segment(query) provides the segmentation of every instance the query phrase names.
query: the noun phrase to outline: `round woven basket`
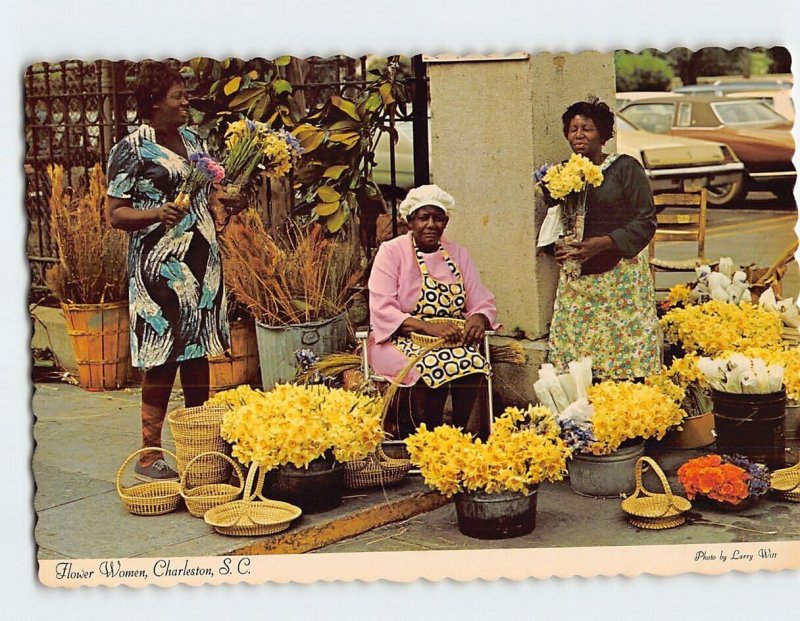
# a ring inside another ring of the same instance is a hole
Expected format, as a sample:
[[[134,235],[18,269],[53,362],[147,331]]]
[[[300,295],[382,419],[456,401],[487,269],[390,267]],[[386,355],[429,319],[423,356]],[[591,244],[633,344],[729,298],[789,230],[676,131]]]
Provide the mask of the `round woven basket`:
[[[799,463],[788,468],[780,469],[773,471],[770,476],[770,483],[771,489],[781,498],[793,502],[800,502],[800,461]]]
[[[409,335],[413,343],[420,347],[441,348],[448,348],[460,346],[462,345],[460,341],[455,343],[446,341],[440,338],[413,332]],[[437,324],[452,324],[463,330],[465,320],[443,317],[425,318],[426,322]]]
[[[244,487],[244,499],[224,503],[211,508],[203,516],[205,521],[221,534],[233,536],[258,536],[278,533],[289,528],[291,522],[303,513],[299,507],[288,503],[266,499],[259,490],[263,488],[265,474],[258,464],[251,464]],[[259,471],[258,481],[254,480]]]
[[[224,414],[229,411],[229,407],[222,405],[204,406],[189,408],[179,408],[169,413],[167,419],[175,443],[177,464],[180,473],[184,471],[188,462],[201,453],[216,452],[230,455],[231,447],[220,435],[220,428]],[[230,465],[222,460],[209,460],[202,464],[196,464],[192,474],[192,482],[196,486],[227,482],[230,477]]]
[[[644,528],[669,528],[683,523],[682,514],[691,508],[691,503],[685,498],[673,494],[670,486],[662,470],[654,460],[644,455],[637,460],[635,468],[636,487],[632,495],[621,502],[621,509],[630,516],[637,519],[638,525]],[[643,484],[643,471],[645,465],[649,466],[658,477],[663,487],[664,493],[654,493],[647,490]],[[679,522],[672,524],[677,517],[682,517]],[[649,526],[641,526],[641,524],[649,524]],[[671,524],[667,527],[663,524]]]
[[[230,457],[223,453],[213,452],[206,452],[198,455],[189,461],[180,479],[180,493],[191,515],[202,519],[206,511],[218,505],[236,500],[243,492],[244,486],[244,478],[240,466]],[[193,466],[212,459],[227,461],[236,473],[238,486],[225,483],[206,484],[193,486]]]
[[[134,452],[125,459],[117,472],[116,481],[117,492],[126,510],[132,514],[143,516],[152,516],[165,514],[177,509],[181,498],[179,481],[162,481],[141,483],[130,487],[124,487],[122,483],[122,477],[129,463],[136,457],[143,453],[157,451],[162,452],[175,460],[175,455],[166,449],[155,447],[145,447]]]
[[[662,530],[676,527],[685,523],[685,518],[682,514],[677,516],[661,518],[645,518],[629,517],[629,522],[630,524],[639,528],[653,530]]]

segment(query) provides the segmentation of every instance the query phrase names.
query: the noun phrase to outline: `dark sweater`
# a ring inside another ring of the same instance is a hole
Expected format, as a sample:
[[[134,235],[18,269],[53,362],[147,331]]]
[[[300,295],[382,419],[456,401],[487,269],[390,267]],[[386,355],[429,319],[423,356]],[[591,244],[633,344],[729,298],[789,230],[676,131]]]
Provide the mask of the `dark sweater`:
[[[598,253],[582,265],[581,275],[601,273],[610,270],[623,258],[632,258],[645,248],[654,234],[657,226],[656,213],[651,190],[645,171],[635,158],[622,154],[603,171],[604,179],[600,187],[588,187],[584,231],[584,238],[608,236],[614,241],[616,248]]]

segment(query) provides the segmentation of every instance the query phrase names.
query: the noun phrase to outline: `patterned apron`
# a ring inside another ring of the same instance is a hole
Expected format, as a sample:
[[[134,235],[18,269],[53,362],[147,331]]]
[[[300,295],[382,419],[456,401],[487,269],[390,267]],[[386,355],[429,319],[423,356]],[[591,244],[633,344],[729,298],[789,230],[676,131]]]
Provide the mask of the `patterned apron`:
[[[456,282],[449,284],[437,280],[431,277],[421,252],[412,240],[417,262],[422,275],[422,283],[420,295],[415,308],[411,313],[412,317],[423,320],[433,317],[463,318],[466,301],[465,290],[462,277],[458,269],[443,247],[439,244],[439,250],[450,270],[456,278]],[[488,374],[491,368],[475,346],[460,345],[452,348],[439,348],[431,350],[416,363],[415,368],[429,387],[436,388],[454,379],[475,373]],[[392,340],[393,344],[409,359],[416,357],[423,349],[406,336],[396,335]]]

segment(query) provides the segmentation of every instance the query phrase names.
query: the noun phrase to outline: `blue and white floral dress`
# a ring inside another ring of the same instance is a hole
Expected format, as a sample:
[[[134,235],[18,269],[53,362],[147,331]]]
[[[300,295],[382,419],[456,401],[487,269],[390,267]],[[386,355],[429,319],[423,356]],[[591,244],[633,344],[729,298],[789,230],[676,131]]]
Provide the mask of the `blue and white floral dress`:
[[[208,206],[208,194],[204,191],[192,197],[187,215],[176,225],[170,228],[163,223],[156,223],[129,233],[128,272],[132,365],[142,368],[150,368],[168,363],[221,354],[230,346],[229,326],[220,252],[213,220]],[[155,130],[147,124],[143,124],[111,149],[108,165],[108,196],[130,200],[134,209],[150,210],[176,198],[181,184],[190,171],[188,160],[156,143]],[[201,138],[190,129],[181,127],[179,131],[188,155],[206,150]]]

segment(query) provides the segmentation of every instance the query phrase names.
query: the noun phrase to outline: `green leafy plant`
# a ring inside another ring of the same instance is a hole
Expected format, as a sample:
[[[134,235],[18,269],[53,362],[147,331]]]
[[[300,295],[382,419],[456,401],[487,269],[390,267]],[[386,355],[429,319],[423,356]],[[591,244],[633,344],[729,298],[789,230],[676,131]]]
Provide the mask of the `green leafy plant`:
[[[396,132],[385,120],[395,106],[406,101],[405,89],[397,77],[398,61],[393,57],[384,68],[371,70],[367,81],[357,84],[355,95],[332,94],[311,109],[306,109],[302,97],[296,96],[302,85],[293,85],[287,78],[292,57],[284,56],[271,61],[260,59],[249,60],[227,59],[221,62],[206,58],[193,59],[190,66],[198,84],[197,92],[208,92],[191,100],[201,129],[218,149],[227,125],[245,116],[273,127],[289,130],[299,141],[305,151],[293,174],[293,188],[296,198],[293,215],[322,223],[329,233],[338,233],[364,197],[376,197],[379,192],[371,177],[371,169],[374,164],[373,154],[381,133],[387,131],[397,140]]]

